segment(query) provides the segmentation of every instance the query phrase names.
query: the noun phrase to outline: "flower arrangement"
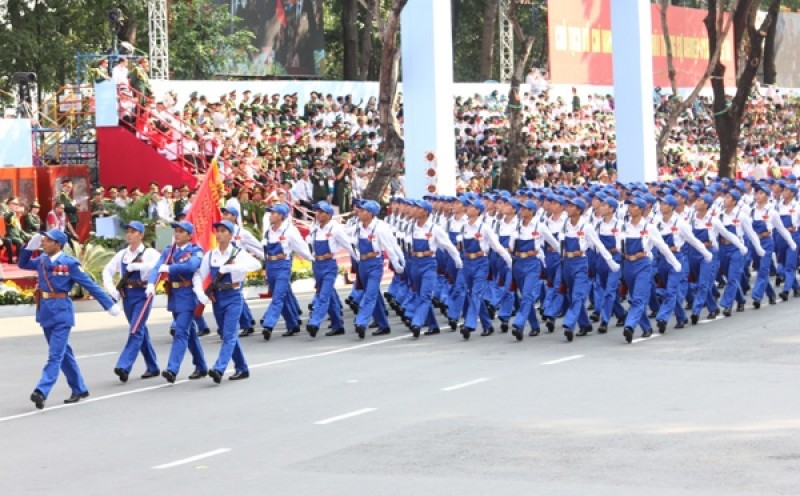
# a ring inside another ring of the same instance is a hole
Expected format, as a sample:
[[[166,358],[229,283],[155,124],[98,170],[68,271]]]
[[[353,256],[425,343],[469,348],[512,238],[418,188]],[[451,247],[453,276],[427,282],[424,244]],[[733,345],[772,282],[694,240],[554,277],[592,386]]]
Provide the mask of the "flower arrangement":
[[[4,281],[0,286],[0,305],[11,305],[30,304],[34,303],[34,289],[27,290],[23,289],[12,281]]]

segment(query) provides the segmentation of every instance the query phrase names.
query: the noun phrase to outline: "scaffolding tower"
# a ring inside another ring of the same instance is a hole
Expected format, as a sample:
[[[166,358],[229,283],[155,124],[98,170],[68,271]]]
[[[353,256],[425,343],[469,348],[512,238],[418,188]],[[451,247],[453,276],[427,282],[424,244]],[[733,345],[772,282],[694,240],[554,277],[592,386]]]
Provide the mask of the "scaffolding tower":
[[[154,80],[169,80],[168,32],[168,22],[167,18],[168,8],[168,0],[148,0],[149,37],[150,49],[149,55],[150,63],[150,78]]]
[[[510,0],[499,0],[499,13],[498,17],[499,23],[500,49],[500,81],[505,83],[510,82],[514,71],[514,42],[513,27],[507,16]]]

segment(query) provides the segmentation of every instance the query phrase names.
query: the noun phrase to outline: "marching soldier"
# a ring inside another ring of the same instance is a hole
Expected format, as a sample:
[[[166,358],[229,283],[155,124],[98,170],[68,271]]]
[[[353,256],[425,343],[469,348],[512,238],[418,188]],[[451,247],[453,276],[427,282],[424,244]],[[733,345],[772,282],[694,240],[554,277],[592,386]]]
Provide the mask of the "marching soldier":
[[[72,349],[68,342],[71,329],[75,325],[73,304],[69,294],[76,283],[88,291],[109,314],[116,316],[121,313],[119,306],[85,273],[77,260],[63,253],[62,248],[68,241],[65,232],[53,229],[43,234],[34,235],[22,250],[18,264],[21,269],[37,271],[37,302],[36,321],[41,325],[49,347],[49,355],[40,380],[30,397],[37,409],[42,409],[51,390],[58,378],[59,371],[63,371],[71,390],[71,396],[63,401],[68,404],[75,403],[89,396],[89,392],[82,376]],[[41,247],[43,253],[35,258],[33,253]]]
[[[175,231],[173,244],[169,247],[165,248],[150,274],[145,292],[151,298],[155,293],[155,286],[161,273],[167,274],[165,281],[168,293],[168,309],[173,315],[175,333],[167,366],[161,375],[170,383],[174,383],[179,372],[187,347],[192,355],[195,369],[188,379],[195,380],[206,376],[208,369],[196,329],[193,323],[193,313],[198,303],[193,287],[192,279],[203,258],[203,252],[201,247],[191,242],[195,230],[193,224],[186,221],[171,224]]]
[[[124,226],[126,240],[128,247],[118,252],[105,267],[102,274],[105,290],[117,301],[122,300],[124,313],[131,327],[126,344],[118,359],[114,372],[123,383],[127,382],[134,363],[140,351],[147,367],[141,378],[145,379],[158,376],[160,372],[155,353],[146,323],[151,308],[145,294],[148,277],[160,256],[156,250],[147,247],[142,243],[145,227],[141,222],[134,221]],[[112,280],[115,273],[120,275],[119,283],[115,285]]]
[[[242,290],[247,273],[260,268],[261,263],[247,252],[244,248],[233,243],[234,232],[238,227],[228,219],[214,224],[216,238],[218,247],[205,254],[199,268],[193,279],[195,295],[202,304],[209,304],[209,297],[213,303],[213,311],[221,331],[222,343],[217,361],[207,372],[215,383],[220,383],[229,362],[233,359],[235,372],[228,380],[241,380],[249,377],[249,370],[238,339],[237,332],[244,301]],[[212,282],[205,292],[201,289],[203,282],[210,275]]]

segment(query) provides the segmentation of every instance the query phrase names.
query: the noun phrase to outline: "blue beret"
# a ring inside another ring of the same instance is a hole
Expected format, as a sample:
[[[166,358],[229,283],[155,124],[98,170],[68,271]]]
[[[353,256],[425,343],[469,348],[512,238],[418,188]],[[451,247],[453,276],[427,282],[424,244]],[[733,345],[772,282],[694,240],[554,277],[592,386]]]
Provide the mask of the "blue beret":
[[[289,210],[290,212],[289,206],[284,203],[279,203],[271,207],[267,208],[267,211],[277,213],[285,218],[289,215]]]
[[[195,230],[193,224],[187,221],[179,221],[181,222],[176,222],[171,224],[171,227],[175,229],[179,228],[187,232],[191,235],[193,235]]]
[[[678,201],[675,197],[671,195],[668,195],[664,197],[663,196],[662,200],[665,204],[669,205],[674,208],[678,206]]]
[[[377,215],[380,211],[380,205],[373,200],[367,200],[362,203],[362,208],[373,215]]]
[[[626,201],[625,203],[629,205],[635,205],[643,209],[647,207],[646,201],[641,198],[634,198],[634,199]]]
[[[525,208],[535,213],[538,209],[538,205],[533,201],[531,200],[527,200],[525,201],[520,203],[520,208]]]
[[[240,214],[238,209],[234,207],[224,207],[221,209],[219,209],[223,212],[227,212],[234,216],[236,218],[238,218]]]
[[[321,201],[312,205],[312,209],[316,211],[320,211],[324,212],[329,215],[334,215],[334,210],[332,206],[326,201]]]
[[[124,229],[132,229],[137,231],[141,233],[144,233],[145,229],[144,225],[141,222],[137,221],[132,221],[124,226]]]
[[[582,211],[587,209],[586,208],[586,204],[582,199],[578,198],[576,198],[568,200],[568,203],[575,206]]]
[[[232,233],[235,231],[235,227],[233,223],[232,222],[227,220],[222,220],[224,221],[217,222],[213,224],[214,229],[215,228],[220,227],[224,227]]]
[[[64,246],[68,240],[67,235],[62,231],[55,228],[50,230],[43,233],[44,236],[52,240],[62,246]]]

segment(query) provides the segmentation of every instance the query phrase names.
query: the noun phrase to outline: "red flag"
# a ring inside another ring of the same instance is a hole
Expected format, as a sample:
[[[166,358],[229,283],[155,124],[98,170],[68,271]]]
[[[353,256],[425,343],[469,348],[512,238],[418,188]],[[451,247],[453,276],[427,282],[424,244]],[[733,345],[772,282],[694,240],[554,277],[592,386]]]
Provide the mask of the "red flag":
[[[276,7],[275,16],[282,26],[286,27],[287,22],[283,5],[283,0],[278,0],[276,3]]]
[[[192,241],[203,248],[206,252],[216,247],[216,241],[213,224],[222,220],[220,209],[222,183],[217,161],[213,160],[197,191],[196,197],[185,219],[192,223],[196,229]]]

